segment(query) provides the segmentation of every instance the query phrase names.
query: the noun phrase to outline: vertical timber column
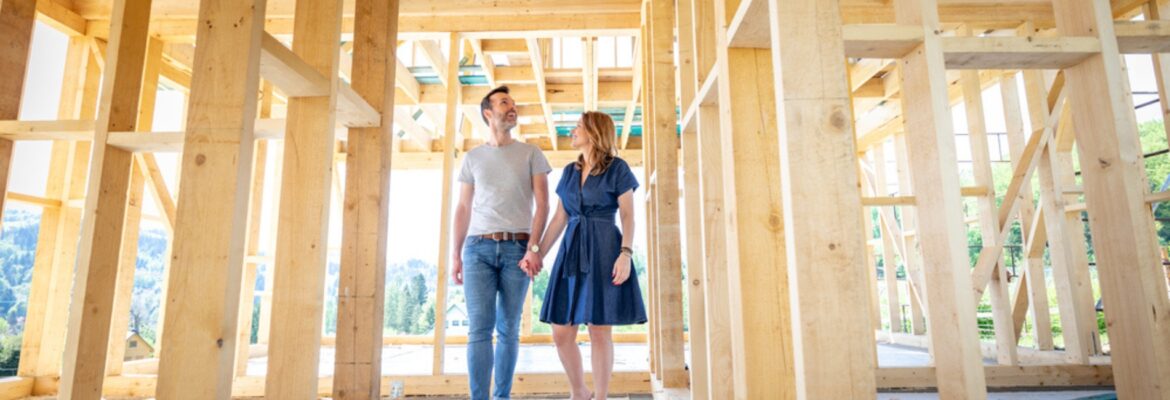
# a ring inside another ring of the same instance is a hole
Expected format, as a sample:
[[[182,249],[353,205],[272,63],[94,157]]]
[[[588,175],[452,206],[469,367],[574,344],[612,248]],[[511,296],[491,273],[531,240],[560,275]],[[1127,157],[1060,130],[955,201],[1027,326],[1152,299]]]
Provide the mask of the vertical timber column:
[[[660,323],[657,276],[658,270],[657,255],[657,216],[655,203],[656,195],[654,138],[654,114],[649,112],[653,107],[654,99],[653,95],[654,86],[650,84],[652,65],[650,58],[651,40],[650,30],[653,21],[650,16],[651,2],[643,2],[641,37],[640,43],[643,55],[641,68],[643,87],[642,85],[643,135],[644,173],[646,185],[645,194],[647,223],[646,228],[647,235],[646,266],[649,298],[645,299],[648,313],[648,336],[650,351],[650,373],[656,376],[660,374],[660,331],[658,327]]]
[[[460,37],[458,33],[452,32],[449,37],[450,46],[448,55],[447,74],[446,103],[444,121],[442,185],[441,189],[439,253],[438,258],[438,276],[435,305],[434,344],[432,359],[432,375],[443,375],[446,338],[445,330],[447,301],[448,274],[451,238],[453,170],[456,156],[456,122],[459,115],[458,106],[461,102],[461,85],[459,79]]]
[[[18,120],[26,72],[31,50],[33,28],[35,19],[36,0],[1,0],[0,5],[0,44],[0,70],[6,72],[0,78],[0,120]],[[0,138],[0,215],[3,214],[8,181],[13,155],[14,141]]]
[[[355,6],[355,32],[352,80],[354,90],[383,116],[379,128],[351,128],[347,150],[341,262],[333,398],[340,400],[361,400],[380,399],[381,365],[386,260],[388,229],[396,63],[395,52],[397,44],[399,0],[357,0]]]
[[[986,399],[985,379],[977,333],[975,309],[964,225],[951,110],[948,95],[936,0],[895,0],[896,23],[923,27],[924,43],[901,59],[903,98],[909,166],[911,170],[918,214],[917,238],[923,263],[925,288],[920,288],[926,300],[932,348],[940,351],[932,351],[940,398]]]
[[[673,26],[675,6],[673,0],[651,0],[651,19],[649,63],[652,79],[648,82],[653,88],[653,107],[645,113],[654,113],[651,138],[654,142],[655,166],[655,208],[657,216],[655,220],[657,273],[657,298],[660,319],[657,327],[661,340],[658,347],[661,363],[659,376],[665,388],[679,388],[687,386],[682,313],[682,265],[680,242],[679,176],[678,172],[679,136],[677,132],[678,120],[675,98],[674,43]]]
[[[903,325],[901,311],[900,293],[897,278],[897,266],[894,255],[895,247],[892,225],[897,221],[888,220],[885,215],[893,216],[893,207],[880,207],[879,212],[879,225],[882,247],[884,276],[887,292],[887,302],[890,328],[890,332],[903,332]],[[872,150],[875,174],[875,191],[877,196],[888,196],[888,183],[886,177],[887,167],[884,143]],[[904,264],[907,258],[905,254],[901,254]],[[868,230],[864,237],[869,238]],[[868,212],[865,216],[868,220]]]
[[[293,98],[289,100],[276,252],[273,311],[265,394],[268,398],[291,399],[317,398],[318,393],[318,375],[324,303],[323,295],[328,248],[328,231],[334,161],[334,139],[340,46],[342,0],[310,1],[303,0],[296,3],[292,51],[331,82],[328,96]]]
[[[724,207],[726,211],[725,231],[730,323],[735,399],[795,399],[797,390],[793,362],[789,285],[782,203],[779,153],[772,58],[768,50],[728,48],[726,1],[717,0],[715,4],[717,69]]]
[[[1096,253],[1101,290],[1110,336],[1116,385],[1121,398],[1170,399],[1170,387],[1164,378],[1170,375],[1170,305],[1158,251],[1152,216],[1144,198],[1148,188],[1133,110],[1126,106],[1129,100],[1110,8],[1108,2],[1055,0],[1053,6],[1059,33],[1068,36],[1092,36],[1100,39],[1102,51],[1079,64],[1064,70],[1069,92],[1070,111],[1076,134],[1092,238]]]
[[[128,197],[131,181],[133,153],[106,144],[110,132],[135,130],[137,118],[150,15],[151,0],[116,0],[111,11],[111,32],[91,156],[90,175],[82,220],[62,370],[59,397],[67,399],[100,399],[118,278]]]
[[[163,337],[156,397],[168,399],[230,399],[234,373],[238,318],[253,151],[260,55],[265,5],[265,0],[201,0],[193,70],[191,93],[187,112],[179,194],[182,198],[177,204],[171,268],[169,272]]]
[[[707,380],[709,365],[709,352],[706,346],[707,329],[704,296],[705,283],[703,277],[704,263],[702,252],[701,208],[699,192],[701,171],[699,167],[697,126],[693,123],[683,127],[680,137],[683,155],[682,167],[684,172],[683,180],[686,229],[686,254],[687,276],[686,285],[689,297],[689,341],[691,352],[691,361],[689,365],[692,398],[710,398],[710,388]],[[701,84],[697,80],[694,43],[696,34],[693,16],[695,0],[679,0],[677,4],[676,20],[678,35],[679,78],[682,110],[688,110],[696,100],[696,91]]]
[[[1053,339],[1043,255],[1047,232],[1041,227],[1046,221],[1034,221],[1037,212],[1031,185],[1024,185],[1020,191],[1019,216],[1021,223],[1021,231],[1025,237],[1025,282],[1019,293],[1027,298],[1032,310],[1035,342],[1039,350],[1053,350]],[[1009,149],[1013,169],[1021,161],[1026,143],[1018,85],[1015,73],[1003,76],[1000,81],[1002,105],[1003,104]],[[1022,330],[1023,321],[1015,324],[1013,332],[1018,343]],[[1043,119],[1033,121],[1044,121],[1047,117],[1046,112]],[[1041,214],[1038,218],[1047,219]],[[1058,213],[1053,216],[1059,218]]]
[[[984,192],[976,197],[978,222],[984,247],[1002,246],[1006,238],[999,238],[1001,228],[999,220],[991,166],[988,139],[979,70],[962,70],[960,81],[967,121],[974,182]],[[995,339],[997,345],[996,358],[1000,365],[1014,365],[1018,363],[1017,346],[1014,330],[1009,286],[1001,252],[994,252],[995,260],[991,262],[992,268],[988,293],[992,308]],[[985,288],[981,285],[974,290],[977,302]],[[966,28],[966,36],[971,36],[970,28]],[[991,257],[981,253],[980,257]]]
[[[910,305],[910,322],[911,332],[915,335],[923,335],[926,331],[926,323],[924,314],[923,305],[920,299],[924,295],[921,290],[924,279],[921,279],[922,273],[922,260],[918,245],[917,233],[909,236],[906,232],[910,230],[916,230],[916,220],[917,212],[914,207],[901,207],[901,230],[904,236],[898,239],[903,242],[902,248],[907,250],[903,255],[907,292]],[[904,196],[913,196],[913,186],[910,174],[906,134],[894,136],[894,145],[898,179],[899,193]]]
[[[252,317],[255,306],[255,289],[258,271],[258,262],[256,258],[259,250],[260,228],[264,203],[264,186],[267,167],[268,140],[257,140],[254,147],[249,200],[249,211],[247,221],[244,269],[241,287],[240,308],[237,329],[238,333],[235,372],[235,376],[246,376],[250,352],[252,325]]]
[[[127,206],[125,215],[118,276],[116,285],[110,336],[108,346],[105,372],[107,376],[121,375],[125,353],[126,337],[129,323],[134,280],[138,250],[138,241],[142,216],[142,205],[147,172],[141,168],[142,164],[133,163],[129,186]],[[162,41],[156,38],[148,39],[137,118],[136,131],[151,132],[154,115],[155,101],[158,88],[159,68],[162,61]]]
[[[769,0],[773,68],[776,92],[775,106],[779,130],[780,179],[784,213],[783,222],[792,309],[792,335],[797,397],[805,399],[862,398],[875,396],[877,363],[871,316],[870,282],[866,257],[867,242],[856,232],[863,231],[861,196],[851,113],[851,99],[845,63],[840,10],[836,0],[812,0],[790,1]]]
[[[58,299],[51,295],[56,256],[60,247],[76,248],[71,240],[59,240],[60,233],[67,231],[63,224],[71,209],[64,207],[53,207],[44,209],[41,217],[29,294],[18,375],[24,377],[38,376],[38,361],[47,326],[48,316],[51,304],[69,299]],[[58,120],[77,119],[86,75],[86,62],[89,52],[88,40],[81,36],[72,36],[66,56]],[[54,141],[50,154],[50,164],[44,197],[58,200],[67,198],[76,142]],[[68,279],[72,278],[72,268],[68,268]],[[66,293],[58,297],[68,297]]]

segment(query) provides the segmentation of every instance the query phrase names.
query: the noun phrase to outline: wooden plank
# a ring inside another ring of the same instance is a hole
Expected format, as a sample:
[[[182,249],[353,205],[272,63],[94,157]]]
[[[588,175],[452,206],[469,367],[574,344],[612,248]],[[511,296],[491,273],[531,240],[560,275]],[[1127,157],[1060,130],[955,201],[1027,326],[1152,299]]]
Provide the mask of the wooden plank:
[[[330,75],[323,74],[295,52],[286,47],[277,39],[266,32],[263,39],[263,56],[260,63],[262,76],[267,80],[272,82],[290,97],[322,97],[330,94],[334,87],[335,78],[329,79]],[[337,100],[334,102],[338,112],[338,121],[345,126],[358,127],[376,127],[381,119],[378,113],[344,82],[336,82]]]
[[[250,188],[246,243],[246,255],[255,255],[260,253],[260,238],[267,166],[268,141],[257,141],[253,153],[252,174]],[[235,372],[236,377],[246,376],[252,329],[252,317],[255,306],[255,291],[258,271],[258,262],[245,259],[243,280],[241,286],[240,308],[237,329],[238,333]],[[264,82],[262,93],[271,94],[271,84]],[[270,95],[262,101],[261,108],[265,107],[265,103],[271,104]]]
[[[177,205],[172,262],[166,290],[167,308],[164,321],[156,396],[160,398],[229,398],[234,374],[239,302],[244,254],[242,243],[245,236],[251,161],[253,156],[253,133],[259,84],[259,64],[264,14],[250,1],[202,0],[200,4],[200,23],[194,61],[191,94],[188,109],[179,193],[184,197]],[[186,301],[197,297],[202,299],[198,302]]]
[[[129,189],[140,190],[139,182],[131,182],[132,154],[105,144],[110,132],[122,129],[133,130],[136,126],[146,50],[150,1],[115,1],[112,24],[116,24],[111,37],[95,133],[88,189],[82,216],[81,232],[72,296],[69,315],[69,325],[63,358],[61,392],[70,398],[87,399],[100,399],[119,277],[124,268],[119,268],[122,252],[125,217],[134,217],[135,210],[127,208]]]
[[[1164,128],[1170,128],[1170,55],[1162,54],[1153,54],[1152,59],[1156,85],[1162,110]],[[1156,43],[1170,43],[1170,17],[1157,0],[1150,0],[1143,8],[1145,19],[1159,24],[1165,32],[1166,39],[1161,40]],[[1116,24],[1119,46],[1124,49],[1122,37],[1122,24]],[[1170,129],[1164,129],[1168,138],[1170,138]],[[1170,53],[1170,48],[1164,49],[1160,53]]]
[[[1101,43],[1094,37],[994,37],[945,37],[943,44],[947,69],[1059,69],[1074,65],[1101,51]]]
[[[275,398],[307,398],[316,393],[319,362],[319,348],[324,307],[325,266],[327,261],[328,228],[330,215],[333,168],[335,106],[340,100],[340,93],[327,93],[323,96],[290,98],[289,105],[279,216],[281,221],[297,221],[297,224],[279,224],[277,236],[271,333],[269,339],[269,364],[266,382],[266,394]],[[337,81],[342,8],[341,1],[298,3],[292,51],[318,74]]]
[[[440,225],[438,267],[438,276],[435,307],[434,346],[432,358],[432,375],[436,376],[443,375],[447,295],[450,239],[451,209],[448,205],[452,204],[453,171],[456,153],[454,144],[456,125],[456,118],[459,114],[456,106],[459,102],[459,85],[450,85],[447,89],[447,103],[443,135],[442,166],[442,189],[440,213]],[[458,33],[450,33],[451,48],[446,70],[448,80],[457,82],[458,75],[460,39]]]
[[[539,101],[542,105],[542,109],[544,114],[544,119],[548,132],[549,139],[554,150],[558,150],[557,132],[552,117],[548,96],[549,92],[547,82],[545,75],[546,60],[536,38],[532,38],[526,39],[534,78],[536,85]]]
[[[658,348],[663,365],[659,375],[665,388],[686,388],[688,376],[686,370],[683,337],[681,267],[682,263],[680,227],[678,158],[679,138],[677,131],[678,119],[676,109],[673,58],[673,22],[675,18],[675,6],[672,0],[652,0],[650,6],[653,23],[649,33],[650,52],[647,60],[651,70],[654,101],[645,112],[654,115],[654,123],[648,137],[655,142],[656,204],[656,241],[658,280],[660,284],[656,295],[662,315],[657,326],[662,340]]]
[[[1144,6],[1146,10],[1146,21],[1115,21],[1114,24],[1120,52],[1126,54],[1150,54],[1160,58],[1157,54],[1170,52],[1170,25],[1164,17],[1165,11],[1152,10],[1151,6],[1156,2],[1150,1]]]
[[[12,72],[0,78],[0,93],[9,94],[0,98],[0,120],[14,120],[19,118],[22,93],[24,89],[25,78],[31,47],[36,4],[36,0],[5,0],[0,3],[0,36],[5,38],[3,45],[0,49],[0,70]],[[0,138],[0,193],[6,192],[13,158],[14,143],[10,139]],[[0,198],[0,214],[5,208],[5,201]]]
[[[903,320],[901,314],[901,303],[897,277],[897,266],[894,253],[894,240],[901,240],[894,233],[892,227],[885,219],[881,219],[880,224],[884,278],[886,286],[889,327],[890,332],[903,332]],[[888,183],[886,179],[887,164],[884,147],[878,147],[872,151],[875,171],[875,195],[880,196],[886,195],[888,191]],[[892,213],[892,207],[884,210]],[[903,264],[905,261],[905,256],[903,256]],[[866,237],[870,237],[867,232]]]
[[[707,376],[703,378],[707,380],[711,398],[733,398],[735,386],[727,383],[734,380],[729,302],[728,269],[726,262],[727,243],[723,236],[726,231],[726,217],[723,198],[723,165],[722,158],[719,108],[714,106],[701,107],[698,115],[699,155],[700,180],[702,226],[703,286],[707,327],[706,346],[709,354]],[[695,0],[701,4],[709,0]]]
[[[856,218],[844,218],[833,224],[824,223],[842,215],[857,215],[861,213],[859,174],[854,155],[854,134],[850,116],[851,102],[847,71],[841,60],[844,50],[838,2],[830,0],[780,1],[770,0],[767,13],[770,17],[771,48],[776,94],[775,105],[779,128],[780,186],[786,217],[782,218],[792,303],[794,361],[798,398],[857,398],[873,396],[876,391],[874,373],[877,364],[872,335],[870,286],[865,239],[853,233],[863,229],[863,222]],[[839,266],[827,270],[824,265]]]
[[[626,107],[620,135],[620,149],[627,149],[629,145],[629,140],[634,118],[635,111],[638,106],[638,100],[642,92],[643,74],[639,73],[635,73],[631,85],[631,89],[632,97]],[[642,39],[635,36],[633,45],[635,54],[634,57],[633,65],[643,65],[643,47],[641,44]],[[703,2],[709,0],[699,0]]]
[[[925,43],[901,60],[902,70],[902,101],[905,118],[909,166],[913,171],[914,194],[918,200],[918,232],[931,232],[917,237],[925,279],[931,338],[935,349],[947,349],[933,352],[941,398],[982,398],[987,395],[976,333],[975,304],[966,289],[971,285],[965,235],[956,228],[962,227],[957,166],[942,44],[936,1],[930,0],[897,0],[894,4],[898,24],[921,25]]]
[[[705,282],[702,275],[705,268],[703,256],[700,185],[699,134],[696,126],[689,129],[684,128],[680,137],[682,152],[681,168],[683,168],[683,197],[686,229],[686,281],[689,309],[687,317],[689,323],[691,358],[689,365],[691,395],[696,398],[711,398],[711,384],[708,380],[711,356],[707,344],[708,329],[706,319]],[[694,24],[695,0],[680,0],[677,5],[676,21],[679,45],[679,78],[681,94],[681,106],[686,109],[694,100],[698,84],[694,59],[696,34]]]
[[[849,57],[886,59],[900,58],[916,48],[922,41],[922,31],[914,26],[869,24],[843,25],[842,33],[845,43],[844,53]],[[886,63],[876,60],[866,60],[873,66],[881,67]],[[854,81],[855,85],[865,81],[860,82]],[[874,74],[869,74],[870,78]]]
[[[87,22],[85,18],[74,12],[71,8],[71,2],[63,3],[58,0],[36,0],[36,4],[37,20],[42,22],[53,28],[70,36],[86,36]]]
[[[10,400],[23,399],[31,395],[34,382],[34,379],[26,377],[9,377],[0,379],[0,399]]]
[[[1005,389],[1014,388],[1034,388],[1068,386],[1073,387],[1106,386],[1115,380],[1113,369],[1107,365],[1039,365],[1037,366],[991,366],[983,367],[989,388]],[[882,368],[878,370],[877,384],[879,388],[889,390],[931,390],[938,387],[936,367],[901,367],[899,368]]]
[[[1151,215],[1144,201],[1148,186],[1144,171],[1135,118],[1129,107],[1129,95],[1113,30],[1111,10],[1099,3],[1081,4],[1061,0],[1052,2],[1059,32],[1066,35],[1090,35],[1099,37],[1102,44],[1102,54],[1065,71],[1070,93],[1071,117],[1075,128],[1094,248],[1097,259],[1102,298],[1106,308],[1111,350],[1119,397],[1170,399],[1170,386],[1160,384],[1160,377],[1170,374],[1170,319],[1157,317],[1170,311],[1170,297],[1167,292]]]
[[[962,89],[967,122],[973,173],[975,185],[989,188],[984,195],[976,197],[978,223],[981,233],[982,243],[990,244],[1000,242],[999,232],[1002,227],[998,218],[994,184],[991,167],[990,154],[983,102],[983,93],[978,71],[973,70],[963,70],[960,81]],[[996,355],[997,362],[1002,365],[1014,365],[1018,363],[1018,356],[1015,350],[1017,342],[1011,317],[1010,291],[1005,270],[1000,256],[996,254],[993,261],[988,262],[992,267],[989,296],[992,309],[995,338],[998,348]],[[963,34],[972,35],[968,27]]]
[[[337,399],[381,399],[380,390],[387,240],[389,225],[389,209],[392,136],[391,121],[384,120],[379,128],[351,128],[347,147],[345,193],[342,222],[342,250],[338,297],[337,345],[332,396]],[[387,60],[396,58],[399,1],[362,1],[356,3],[353,85],[366,101],[375,106],[384,119],[393,118],[395,78],[402,64],[389,65]],[[412,74],[402,78],[414,80]]]
[[[1024,242],[1026,247],[1037,249],[1041,254],[1026,253],[1023,261],[1025,273],[1021,275],[1031,278],[1020,282],[1019,287],[1028,289],[1018,291],[1016,303],[1024,305],[1025,310],[1030,303],[1033,317],[1034,337],[1039,350],[1053,350],[1053,338],[1042,250],[1045,240],[1029,235]],[[1001,96],[1005,118],[1010,156],[1013,167],[1019,163],[1025,149],[1024,128],[1016,74],[1004,75],[1000,82]],[[1020,192],[1019,218],[1022,232],[1032,232],[1034,228],[1043,231],[1043,224],[1033,224],[1033,216],[1037,214],[1033,202],[1032,185],[1025,185]],[[1013,314],[1013,319],[1018,320],[1014,325],[1014,331],[1018,342],[1023,323]],[[1046,121],[1046,115],[1035,120]],[[1029,300],[1024,302],[1020,298]]]

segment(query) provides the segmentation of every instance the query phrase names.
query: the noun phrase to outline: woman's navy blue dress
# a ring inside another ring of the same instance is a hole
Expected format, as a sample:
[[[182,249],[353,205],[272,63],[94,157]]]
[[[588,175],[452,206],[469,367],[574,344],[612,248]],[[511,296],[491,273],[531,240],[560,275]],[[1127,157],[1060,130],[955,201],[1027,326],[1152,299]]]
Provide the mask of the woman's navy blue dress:
[[[624,325],[645,323],[647,319],[637,277],[631,260],[630,277],[622,284],[616,287],[612,281],[613,266],[620,254],[622,235],[617,225],[618,196],[639,187],[636,179],[625,160],[616,157],[605,172],[596,176],[589,176],[584,185],[580,184],[581,173],[573,162],[565,167],[556,191],[569,218],[551,274],[540,316],[542,322],[561,325]]]

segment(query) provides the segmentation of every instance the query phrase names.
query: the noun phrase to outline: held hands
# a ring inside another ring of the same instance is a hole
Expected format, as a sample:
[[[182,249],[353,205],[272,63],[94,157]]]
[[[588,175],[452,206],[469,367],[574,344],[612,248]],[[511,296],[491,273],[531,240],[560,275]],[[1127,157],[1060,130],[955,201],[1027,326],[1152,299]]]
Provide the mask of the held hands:
[[[543,268],[543,261],[536,252],[527,251],[523,259],[517,265],[531,278],[533,278],[540,273]]]
[[[612,275],[613,279],[612,283],[616,286],[622,285],[630,276],[631,261],[628,255],[622,252],[617,259],[614,264]]]

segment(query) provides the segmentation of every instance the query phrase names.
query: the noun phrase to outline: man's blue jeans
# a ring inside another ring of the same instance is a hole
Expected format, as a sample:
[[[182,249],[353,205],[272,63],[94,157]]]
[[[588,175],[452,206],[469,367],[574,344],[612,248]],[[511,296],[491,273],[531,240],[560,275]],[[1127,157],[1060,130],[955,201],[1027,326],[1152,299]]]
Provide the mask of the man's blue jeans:
[[[525,255],[527,243],[520,241],[498,241],[476,237],[468,237],[462,250],[465,298],[470,325],[467,352],[469,380],[472,400],[509,398],[519,350],[520,322],[530,279],[517,265]],[[493,368],[495,372],[495,392],[489,397]],[[497,342],[493,358],[492,335],[493,327],[497,333]]]

